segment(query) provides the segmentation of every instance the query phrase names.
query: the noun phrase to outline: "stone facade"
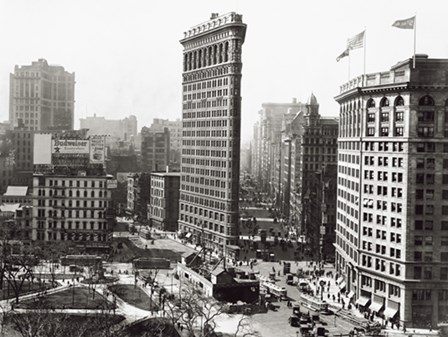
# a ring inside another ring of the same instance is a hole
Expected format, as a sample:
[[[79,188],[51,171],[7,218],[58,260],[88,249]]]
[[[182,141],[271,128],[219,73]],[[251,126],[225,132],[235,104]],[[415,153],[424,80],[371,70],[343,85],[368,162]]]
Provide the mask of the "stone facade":
[[[437,323],[448,319],[448,176],[448,116],[448,59],[430,59],[424,55],[417,55],[415,69],[411,59],[398,63],[389,71],[361,76],[342,86],[336,99],[340,105],[340,113],[336,242],[336,268],[345,278],[347,289],[355,294],[356,301],[363,310],[370,310],[387,319],[394,320],[407,327],[435,327]]]
[[[194,27],[185,33],[185,37],[180,41],[184,48],[183,55],[183,92],[181,176],[179,229],[184,232],[192,232],[194,243],[199,243],[221,254],[227,254],[226,247],[238,243],[239,188],[241,105],[241,74],[242,68],[241,55],[247,26],[242,21],[242,16],[233,12],[220,16],[214,14],[208,22]]]

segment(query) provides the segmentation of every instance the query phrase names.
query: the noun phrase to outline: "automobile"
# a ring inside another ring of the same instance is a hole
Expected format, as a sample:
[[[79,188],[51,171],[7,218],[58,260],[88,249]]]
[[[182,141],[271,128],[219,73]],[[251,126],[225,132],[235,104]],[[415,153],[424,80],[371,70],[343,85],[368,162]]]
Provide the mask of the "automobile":
[[[320,320],[320,318],[318,314],[315,314],[311,315],[311,321],[314,322],[319,322]]]
[[[294,283],[294,275],[290,273],[289,272],[286,276],[286,284],[289,285],[293,285]]]
[[[295,315],[291,315],[288,320],[290,325],[291,326],[295,327],[299,327],[300,325],[300,319],[299,317]]]
[[[300,318],[302,314],[300,310],[300,306],[299,305],[295,305],[292,310],[293,315],[298,316]]]
[[[301,324],[299,325],[307,325],[312,323],[310,316],[306,315],[301,315],[299,323]]]
[[[316,325],[313,330],[313,335],[316,337],[324,337],[328,336],[328,332],[325,328],[325,327],[318,325]]]
[[[267,308],[270,310],[275,311],[280,307],[273,304],[274,303],[269,302],[267,305]]]
[[[312,335],[312,328],[311,324],[301,324],[299,330],[302,336],[305,337],[311,337]]]

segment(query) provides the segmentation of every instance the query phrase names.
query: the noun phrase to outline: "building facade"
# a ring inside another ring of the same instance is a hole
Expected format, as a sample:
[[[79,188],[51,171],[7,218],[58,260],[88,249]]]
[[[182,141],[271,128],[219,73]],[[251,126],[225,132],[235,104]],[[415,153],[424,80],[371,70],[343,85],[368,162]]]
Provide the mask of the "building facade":
[[[208,247],[219,254],[233,255],[235,246],[238,241],[240,146],[241,108],[241,78],[242,66],[241,57],[246,28],[241,15],[232,12],[224,15],[212,14],[211,19],[188,30],[180,42],[183,46],[183,78],[182,145],[179,229],[184,232],[190,232],[195,242]]]
[[[148,217],[150,226],[165,231],[178,231],[179,206],[180,173],[170,172],[164,173],[151,173],[151,195],[148,210]]]
[[[171,121],[166,119],[162,119],[154,118],[152,123],[149,129],[155,131],[164,131],[164,128],[168,128],[170,137],[170,171],[179,171],[180,167],[181,150],[182,130],[182,123],[180,119],[176,119],[175,121]]]
[[[15,170],[13,179],[13,183],[17,185],[25,185],[31,187],[32,185],[33,163],[34,135],[35,131],[24,128],[16,128],[13,130],[8,130],[6,134],[8,141],[11,142],[14,153]]]
[[[430,59],[425,55],[417,55],[415,69],[411,59],[398,63],[388,71],[360,76],[341,86],[340,94],[336,98],[340,107],[336,243],[336,269],[344,276],[347,291],[356,298],[356,303],[362,310],[366,310],[409,327],[435,327],[437,323],[448,319],[448,175],[446,170],[448,166],[448,59]]]
[[[98,243],[108,243],[111,239],[108,220],[108,211],[111,200],[111,191],[107,189],[107,183],[112,177],[104,175],[66,176],[59,173],[34,173],[33,192],[33,215],[34,219],[32,239],[39,241],[67,241],[80,244],[88,244],[94,246]]]
[[[148,202],[150,202],[151,192],[151,183],[150,181],[151,177],[149,173],[141,172],[139,173],[132,173],[128,175],[128,186],[127,190],[128,192],[127,209],[126,211],[129,216],[132,216],[143,224],[147,223]]]
[[[67,72],[63,66],[49,65],[45,59],[39,59],[30,65],[20,66],[15,66],[14,73],[10,75],[10,102],[9,117],[12,128],[19,126],[31,130],[72,130],[74,126],[74,98],[75,74]]]
[[[280,212],[288,219],[290,224],[297,229],[297,235],[306,235],[309,251],[317,260],[334,258],[334,250],[333,246],[336,217],[335,201],[337,173],[336,169],[337,157],[338,119],[330,117],[324,117],[319,114],[319,105],[315,96],[311,94],[305,106],[291,121],[285,120],[282,135],[282,142],[280,163],[282,171],[279,187]]]
[[[129,141],[133,137],[137,137],[137,120],[136,116],[132,115],[120,120],[115,120],[107,119],[104,117],[97,117],[95,113],[94,116],[83,118],[80,119],[80,129],[88,129],[88,135],[106,135],[110,136],[114,140],[122,140]]]
[[[146,127],[143,127],[141,133],[141,168],[143,172],[161,172],[165,171],[170,162],[170,132],[166,127],[161,131],[153,131]]]
[[[65,242],[68,247],[86,252],[108,252],[112,238],[112,226],[115,220],[115,213],[111,203],[111,190],[116,187],[116,182],[111,175],[106,174],[104,168],[104,138],[86,137],[84,130],[63,132],[54,134],[36,134],[34,140],[35,146],[32,200],[33,204],[33,218],[32,239],[39,244],[49,244],[59,242]]]
[[[284,125],[292,120],[298,112],[305,109],[305,104],[297,101],[294,97],[291,103],[263,103],[262,108],[259,112],[259,120],[254,128],[254,149],[251,154],[253,158],[252,163],[252,168],[257,182],[262,191],[267,193],[279,206],[281,193],[282,169],[281,158],[282,136],[282,132]]]

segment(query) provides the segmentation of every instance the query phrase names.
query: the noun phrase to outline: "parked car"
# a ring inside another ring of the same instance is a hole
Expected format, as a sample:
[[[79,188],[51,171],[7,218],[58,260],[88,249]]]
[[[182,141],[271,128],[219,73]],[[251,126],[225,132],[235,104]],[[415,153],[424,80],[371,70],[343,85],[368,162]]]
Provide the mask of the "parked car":
[[[295,315],[291,315],[288,320],[289,320],[290,327],[291,326],[296,327],[300,327],[300,319],[299,317]]]

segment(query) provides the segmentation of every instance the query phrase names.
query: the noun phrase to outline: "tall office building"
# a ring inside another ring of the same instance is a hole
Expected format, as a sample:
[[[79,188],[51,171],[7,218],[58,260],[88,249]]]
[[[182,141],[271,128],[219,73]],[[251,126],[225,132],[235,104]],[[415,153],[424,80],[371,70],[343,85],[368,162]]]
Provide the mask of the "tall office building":
[[[252,152],[253,160],[253,168],[257,182],[262,191],[267,192],[271,198],[277,200],[276,205],[280,207],[281,182],[282,178],[281,160],[282,132],[283,126],[293,120],[299,111],[307,109],[304,103],[298,102],[296,98],[293,98],[291,103],[263,103],[262,108],[259,112],[259,120],[254,132],[254,139],[257,141],[254,145],[254,151]]]
[[[285,120],[282,135],[283,144],[280,149],[281,156],[280,161],[282,170],[279,191],[279,203],[282,214],[288,217],[291,224],[296,227],[299,234],[306,235],[311,253],[320,259],[332,259],[334,255],[334,232],[336,211],[335,207],[336,179],[338,120],[333,117],[324,117],[319,114],[319,105],[315,96],[311,94],[304,108],[290,121]]]
[[[62,66],[49,65],[45,59],[40,59],[30,65],[22,66],[15,65],[14,74],[10,74],[10,107],[9,116],[11,128],[18,127],[24,128],[30,130],[73,130],[74,124],[74,96],[75,74],[67,72]]]
[[[241,121],[241,74],[242,68],[241,55],[246,29],[241,16],[233,12],[224,15],[212,14],[211,19],[188,30],[180,42],[183,46],[183,83],[182,148],[179,228],[196,242],[208,247],[221,254],[235,255],[237,251],[239,211],[240,129]]]
[[[361,310],[366,310],[409,327],[435,327],[438,322],[448,320],[448,117],[448,59],[430,59],[425,55],[417,55],[415,68],[411,59],[398,63],[388,71],[360,76],[341,86],[340,94],[336,98],[340,106],[339,148],[336,241],[336,270],[345,277],[340,287],[347,287],[348,295],[356,298],[355,302]]]

